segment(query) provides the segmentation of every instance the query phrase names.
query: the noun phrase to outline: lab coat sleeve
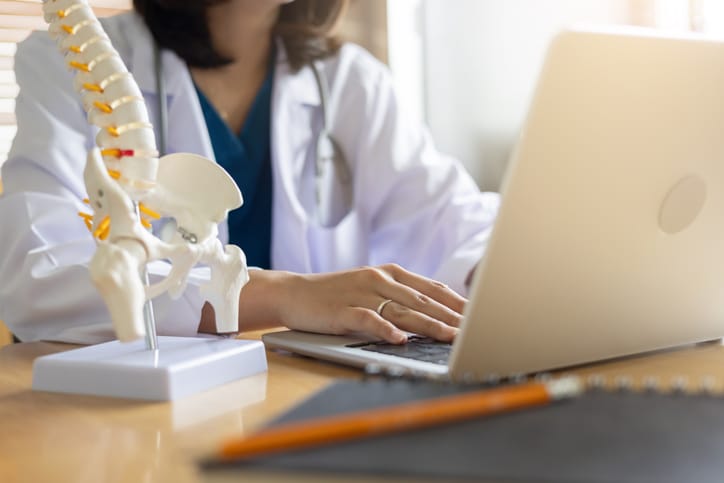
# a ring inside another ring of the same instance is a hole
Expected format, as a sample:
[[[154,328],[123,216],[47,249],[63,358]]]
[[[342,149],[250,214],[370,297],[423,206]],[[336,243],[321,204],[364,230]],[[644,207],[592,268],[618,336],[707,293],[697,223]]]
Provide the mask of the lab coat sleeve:
[[[72,89],[72,75],[64,67],[62,57],[45,33],[35,33],[18,46],[15,62],[16,79],[20,87],[16,105],[18,131],[8,159],[1,168],[5,192],[0,199],[0,218],[5,226],[0,232],[0,317],[21,340],[51,340],[81,343],[96,343],[114,338],[108,310],[90,280],[87,265],[95,250],[95,242],[77,213],[91,211],[81,202],[85,195],[82,174],[88,149],[93,145],[95,131],[87,122],[78,97]],[[179,300],[171,301],[166,295],[153,300],[158,333],[169,335],[196,335],[203,301],[196,286],[205,278],[201,277],[191,277],[189,287]],[[168,271],[168,264],[161,262],[149,265],[152,281]]]
[[[426,129],[419,123],[406,117],[400,108],[388,70],[357,46],[345,46],[353,52],[342,53],[341,59],[351,59],[349,66],[340,66],[338,71],[350,77],[339,81],[358,85],[357,94],[344,96],[336,113],[346,116],[348,121],[336,123],[348,127],[343,144],[352,147],[349,153],[354,160],[356,201],[370,225],[370,257],[373,264],[394,262],[414,272],[442,281],[461,294],[467,294],[466,280],[482,256],[498,209],[499,197],[497,193],[482,193],[460,162],[437,151]],[[350,116],[357,121],[349,122]]]

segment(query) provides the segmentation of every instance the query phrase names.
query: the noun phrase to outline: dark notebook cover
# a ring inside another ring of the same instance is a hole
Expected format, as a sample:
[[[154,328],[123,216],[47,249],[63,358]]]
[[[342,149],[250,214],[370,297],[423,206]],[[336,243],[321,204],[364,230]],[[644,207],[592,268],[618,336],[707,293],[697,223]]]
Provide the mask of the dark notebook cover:
[[[623,392],[606,392],[593,389],[576,399],[480,419],[263,458],[248,462],[224,463],[207,462],[203,465],[208,471],[235,468],[287,470],[424,477],[450,481],[455,479],[478,480],[548,482],[680,483],[685,482],[724,483],[724,400],[720,396]],[[348,381],[335,383],[306,401],[273,423],[280,423],[455,393],[465,389],[451,385],[403,380],[373,380],[360,382]]]

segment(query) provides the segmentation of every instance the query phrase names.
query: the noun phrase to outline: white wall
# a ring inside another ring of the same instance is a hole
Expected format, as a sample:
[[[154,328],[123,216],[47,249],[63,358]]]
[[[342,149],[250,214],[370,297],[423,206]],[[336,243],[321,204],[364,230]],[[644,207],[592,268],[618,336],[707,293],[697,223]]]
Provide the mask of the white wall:
[[[390,0],[388,10],[390,49],[390,63],[404,101],[427,122],[440,149],[461,159],[483,189],[497,189],[510,153],[526,113],[529,100],[549,39],[561,28],[572,23],[631,23],[641,16],[646,0]],[[417,42],[422,58],[417,62],[413,46]]]
[[[425,105],[425,58],[424,49],[425,37],[423,29],[424,24],[425,0],[388,0],[387,5],[387,13],[388,63],[392,70],[398,98],[409,114],[420,120],[426,120]]]

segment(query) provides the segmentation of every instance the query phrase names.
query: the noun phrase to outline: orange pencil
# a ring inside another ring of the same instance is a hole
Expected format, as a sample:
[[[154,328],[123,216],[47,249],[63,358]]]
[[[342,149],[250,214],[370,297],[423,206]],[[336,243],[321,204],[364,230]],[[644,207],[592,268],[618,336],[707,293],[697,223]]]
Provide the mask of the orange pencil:
[[[411,402],[376,409],[353,412],[335,416],[311,419],[271,428],[245,438],[231,440],[222,446],[221,458],[225,460],[237,460],[330,444],[377,435],[426,427],[545,404],[555,400],[576,396],[582,392],[582,385],[576,377],[567,377],[551,381],[528,383],[471,392],[450,396]]]

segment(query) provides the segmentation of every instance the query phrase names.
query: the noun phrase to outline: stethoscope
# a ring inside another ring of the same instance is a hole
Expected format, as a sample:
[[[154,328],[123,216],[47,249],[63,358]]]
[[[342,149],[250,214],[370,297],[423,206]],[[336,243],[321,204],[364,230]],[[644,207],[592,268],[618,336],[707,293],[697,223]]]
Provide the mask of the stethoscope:
[[[331,124],[329,87],[327,79],[315,61],[309,64],[313,72],[318,90],[322,112],[322,126],[316,140],[315,153],[315,207],[313,220],[322,227],[335,227],[352,211],[353,195],[353,187],[351,170],[338,143],[332,137],[330,131]],[[157,139],[160,156],[164,155],[167,151],[168,117],[168,105],[162,67],[161,51],[154,42],[154,62],[157,96]]]

